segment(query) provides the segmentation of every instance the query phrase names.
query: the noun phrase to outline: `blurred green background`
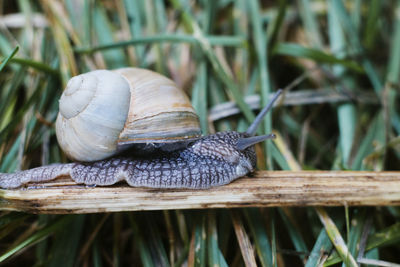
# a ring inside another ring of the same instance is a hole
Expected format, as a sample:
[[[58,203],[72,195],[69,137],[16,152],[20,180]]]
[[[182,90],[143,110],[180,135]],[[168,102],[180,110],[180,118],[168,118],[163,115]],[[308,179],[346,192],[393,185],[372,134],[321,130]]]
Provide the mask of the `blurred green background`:
[[[306,78],[286,92],[286,100],[268,115],[259,133],[275,132],[279,139],[257,147],[259,169],[294,170],[400,170],[400,112],[399,108],[400,50],[400,1],[356,0],[309,1],[203,0],[196,1],[180,0],[115,0],[95,0],[37,1],[19,0],[15,1],[0,1],[0,172],[9,172],[67,160],[59,148],[55,137],[54,124],[58,109],[58,100],[69,77],[95,69],[111,69],[129,66],[148,68],[168,76],[188,93],[199,116],[204,134],[227,130],[244,130],[253,119],[259,107],[267,102],[269,94],[292,83],[299,77]],[[330,209],[296,208],[237,209],[137,212],[82,215],[36,215],[4,211],[0,215],[0,262],[6,266],[215,266],[312,266],[356,266],[358,262],[369,262],[379,266],[399,266],[400,260],[400,209],[396,207],[358,208],[339,207]],[[236,103],[240,110],[224,116],[219,105],[228,101]],[[331,240],[341,240],[345,242],[333,246]]]

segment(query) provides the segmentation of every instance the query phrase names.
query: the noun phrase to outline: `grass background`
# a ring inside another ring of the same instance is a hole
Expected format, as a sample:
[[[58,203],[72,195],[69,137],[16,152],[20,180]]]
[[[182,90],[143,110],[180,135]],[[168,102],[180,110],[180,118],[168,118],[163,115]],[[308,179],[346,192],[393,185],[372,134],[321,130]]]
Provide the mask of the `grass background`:
[[[257,146],[259,169],[400,170],[400,118],[399,101],[400,57],[400,1],[340,1],[284,1],[227,0],[215,1],[155,0],[53,1],[47,0],[35,1],[0,1],[0,171],[8,172],[67,160],[57,145],[53,125],[58,111],[58,99],[69,77],[94,69],[136,66],[151,69],[170,77],[189,94],[199,115],[204,134],[225,130],[245,130],[257,111],[245,102],[245,96],[259,95],[263,106],[270,93],[288,85],[302,74],[307,78],[291,90],[303,94],[296,105],[282,105],[268,115],[259,133],[277,132],[278,140]],[[340,207],[336,208],[286,208],[214,210],[186,210],[79,215],[36,215],[4,211],[0,215],[0,263],[11,266],[125,266],[129,264],[148,266],[308,266],[357,266],[357,262],[371,262],[379,266],[397,266],[394,262],[400,263],[400,209],[396,207]],[[235,101],[241,113],[214,121],[210,119],[217,112],[214,108],[227,101]],[[331,94],[346,96],[340,102],[335,101]]]

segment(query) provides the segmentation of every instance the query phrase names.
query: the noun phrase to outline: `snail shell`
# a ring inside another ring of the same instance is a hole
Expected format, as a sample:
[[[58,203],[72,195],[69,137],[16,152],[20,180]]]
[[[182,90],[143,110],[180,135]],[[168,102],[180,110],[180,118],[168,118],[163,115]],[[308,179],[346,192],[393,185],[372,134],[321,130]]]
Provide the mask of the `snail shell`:
[[[124,68],[111,71],[107,70],[97,70],[73,77],[69,82],[59,101],[59,112],[56,122],[56,133],[59,144],[68,157],[73,160],[82,161],[94,161],[104,159],[117,153],[121,148],[134,144],[157,144],[162,145],[169,144],[173,147],[177,144],[184,143],[198,138],[201,134],[198,118],[187,96],[173,81],[157,73],[148,70],[136,68]]]

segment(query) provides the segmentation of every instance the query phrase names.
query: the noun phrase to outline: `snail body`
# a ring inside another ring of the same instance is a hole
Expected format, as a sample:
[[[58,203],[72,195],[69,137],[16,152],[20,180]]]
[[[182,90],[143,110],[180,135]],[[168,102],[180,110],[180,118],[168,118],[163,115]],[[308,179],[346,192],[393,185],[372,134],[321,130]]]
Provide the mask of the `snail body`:
[[[70,176],[76,183],[80,184],[104,186],[111,185],[124,180],[131,186],[138,187],[163,188],[180,188],[203,189],[228,183],[254,170],[256,162],[256,157],[253,146],[249,147],[242,151],[238,151],[235,143],[246,134],[235,132],[221,132],[216,134],[201,138],[187,148],[167,153],[163,153],[146,158],[132,157],[115,157],[94,162],[86,163],[55,164],[36,168],[11,174],[0,174],[0,187],[7,188],[16,188],[28,182],[38,182],[52,180],[60,176]]]
[[[261,111],[245,133],[232,132],[223,132],[201,137],[197,117],[187,98],[172,81],[160,75],[146,70],[127,68],[115,72],[95,71],[91,77],[73,77],[60,100],[60,113],[57,118],[56,127],[57,137],[61,147],[68,156],[78,162],[63,164],[54,164],[9,174],[0,174],[0,188],[17,188],[26,183],[52,180],[60,176],[69,176],[78,184],[106,186],[125,180],[130,186],[136,186],[156,188],[182,188],[203,189],[228,183],[253,171],[256,165],[256,155],[254,149],[254,144],[273,137],[275,135],[255,136],[256,128],[282,91],[278,91],[268,105]],[[154,86],[156,92],[167,91],[167,96],[148,93],[148,101],[154,104],[151,100],[159,98],[169,102],[161,108],[157,106],[144,112],[148,107],[142,107],[140,101],[137,109],[132,108],[132,103],[144,97],[143,88],[148,88]],[[122,155],[117,155],[119,145],[136,145],[165,148],[155,154],[133,155],[128,152]],[[116,98],[121,98],[120,107],[128,107],[122,114],[114,110],[117,102]],[[116,75],[119,77],[113,82],[100,80],[104,77],[109,78]],[[111,92],[103,88],[112,87],[113,83],[120,87]],[[91,106],[101,98],[106,102],[99,106]],[[104,136],[103,131],[109,131],[111,127],[112,137]],[[145,75],[153,75],[157,81],[150,81]],[[118,113],[114,121],[105,110],[111,114]],[[98,123],[92,121],[96,117],[105,121]],[[74,121],[81,114],[84,121]],[[97,143],[86,145],[90,141],[99,141],[104,143]],[[68,97],[77,96],[77,102]],[[93,102],[84,101],[84,98],[93,99]],[[127,78],[133,72],[135,78]],[[83,92],[78,92],[76,88],[83,88]],[[138,130],[131,126],[139,124]],[[93,84],[101,88],[92,88]],[[83,137],[77,137],[83,132]],[[174,103],[177,98],[179,103]],[[159,119],[154,120],[158,115]]]

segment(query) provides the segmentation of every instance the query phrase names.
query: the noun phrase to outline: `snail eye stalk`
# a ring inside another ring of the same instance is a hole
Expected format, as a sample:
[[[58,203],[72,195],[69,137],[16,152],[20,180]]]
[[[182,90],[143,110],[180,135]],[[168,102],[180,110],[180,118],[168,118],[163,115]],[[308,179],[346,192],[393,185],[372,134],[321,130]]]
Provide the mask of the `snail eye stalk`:
[[[258,136],[253,136],[245,138],[241,138],[238,140],[237,147],[238,150],[242,151],[251,146],[255,144],[263,141],[269,139],[273,139],[276,137],[275,134],[270,134],[266,135]]]
[[[249,127],[246,132],[248,135],[253,136],[255,135],[257,129],[263,118],[268,112],[272,107],[274,103],[278,98],[282,92],[284,90],[280,89],[274,94],[274,96],[273,97],[267,105],[267,106],[262,109],[253,122]]]

